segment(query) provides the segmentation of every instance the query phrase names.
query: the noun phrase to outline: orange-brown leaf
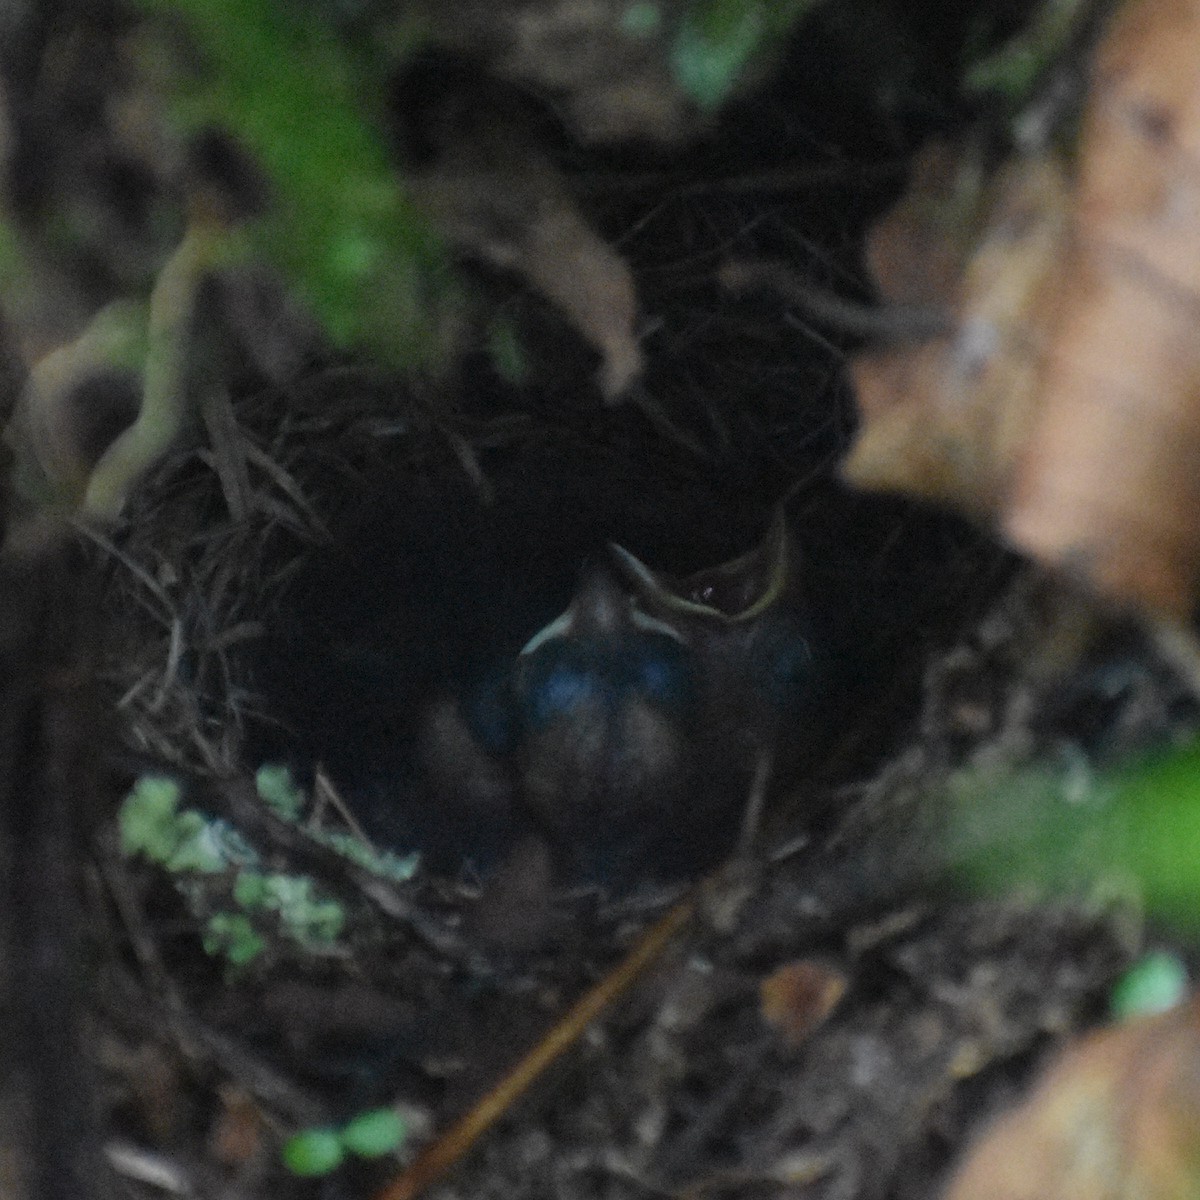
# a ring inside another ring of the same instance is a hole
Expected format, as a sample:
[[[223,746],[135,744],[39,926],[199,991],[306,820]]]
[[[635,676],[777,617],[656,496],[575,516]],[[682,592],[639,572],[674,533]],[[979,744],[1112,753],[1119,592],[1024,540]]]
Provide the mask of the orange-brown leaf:
[[[1003,527],[1014,542],[1045,560],[1077,566],[1102,590],[1177,615],[1190,611],[1200,576],[1200,205],[1200,7],[1186,0],[1138,0],[1123,7],[1098,56],[1097,80],[1084,124],[1068,288],[1050,349],[1036,423]]]
[[[864,356],[854,368],[864,426],[844,470],[860,486],[905,491],[943,501],[996,523],[1014,544],[1053,566],[1071,570],[1111,597],[1175,617],[1190,613],[1200,585],[1200,121],[1200,7],[1194,0],[1130,0],[1120,8],[1097,54],[1079,145],[1079,167],[1069,188],[1064,170],[1047,161],[1015,161],[998,175],[994,202],[966,256],[960,252],[962,225],[944,221],[939,249],[936,221],[920,212],[931,196],[914,190],[878,228],[868,253],[886,296],[904,299],[923,259],[930,269],[929,294],[943,297],[954,331],[935,341]],[[957,213],[943,168],[918,172],[915,186],[937,180],[946,212]],[[946,284],[947,263],[964,263],[951,287]]]
[[[780,1033],[788,1044],[794,1047],[803,1043],[826,1021],[843,997],[847,988],[847,979],[840,971],[812,960],[797,960],[783,965],[764,978],[760,986],[761,1011],[765,1020]]]
[[[977,244],[944,299],[954,332],[934,340],[862,356],[853,368],[863,426],[843,470],[851,482],[870,489],[899,490],[946,502],[979,516],[992,515],[1003,502],[1031,423],[1037,380],[1037,331],[1056,302],[1060,278],[1058,267],[1066,220],[1067,191],[1061,170],[1048,159],[1014,163],[998,178]],[[915,236],[917,252],[926,253],[928,222],[907,224],[893,217],[888,231],[895,237]],[[944,275],[946,253],[929,252],[935,277]],[[890,252],[884,278],[894,274],[904,255],[898,248]],[[931,198],[916,196],[903,201],[900,209],[929,207]]]
[[[1096,1033],[1071,1047],[1045,1072],[1024,1104],[999,1120],[971,1150],[953,1177],[944,1200],[1193,1200],[1200,1192],[1200,1002],[1192,1002],[1163,1014]]]

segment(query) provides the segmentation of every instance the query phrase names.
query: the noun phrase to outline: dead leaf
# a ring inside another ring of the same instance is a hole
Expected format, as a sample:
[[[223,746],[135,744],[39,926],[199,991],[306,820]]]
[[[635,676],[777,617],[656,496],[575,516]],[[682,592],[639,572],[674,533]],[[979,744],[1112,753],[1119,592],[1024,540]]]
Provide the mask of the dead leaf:
[[[1049,158],[1011,161],[998,175],[981,220],[962,201],[963,189],[939,159],[918,172],[912,192],[873,231],[869,257],[886,299],[910,302],[914,295],[946,306],[955,321],[951,336],[865,355],[853,369],[864,424],[844,470],[859,486],[912,492],[993,521],[1016,546],[1053,566],[1071,571],[1105,595],[1177,618],[1190,613],[1200,582],[1200,209],[1200,6],[1187,0],[1134,0],[1120,8],[1097,53],[1073,176]],[[965,254],[963,229],[977,229]],[[975,170],[968,162],[957,175],[969,181]]]
[[[764,1019],[783,1036],[788,1045],[794,1048],[804,1043],[828,1018],[840,1002],[849,984],[844,973],[813,960],[796,960],[778,968],[763,980],[760,986],[761,1011]]]
[[[428,172],[413,179],[410,191],[444,235],[460,248],[497,267],[519,273],[562,312],[576,330],[602,357],[597,383],[605,402],[617,403],[643,371],[643,357],[637,334],[638,310],[636,287],[629,265],[592,229],[558,170],[522,130],[491,113],[470,122]]]
[[[895,206],[881,217],[869,234],[866,247],[867,266],[886,300],[895,304],[951,306],[958,291],[962,270],[978,230],[982,200],[982,175],[951,146],[937,141],[929,143],[916,157],[906,193]]]
[[[1142,0],[1122,6],[1097,57],[1096,78],[1082,133],[1070,255],[1063,269],[1070,280],[1047,353],[1037,417],[1002,524],[1013,542],[1045,561],[1076,567],[1101,591],[1181,617],[1190,612],[1200,577],[1200,321],[1200,52],[1200,6],[1189,0]]]
[[[1200,1192],[1200,1001],[1194,998],[1185,1007],[1092,1034],[1063,1053],[1043,1075],[1026,1102],[999,1120],[978,1142],[954,1174],[944,1200],[1193,1200]]]
[[[221,1108],[209,1133],[209,1149],[214,1158],[225,1167],[233,1169],[242,1168],[260,1155],[264,1149],[266,1126],[262,1113],[250,1094],[238,1086],[227,1084],[218,1089]]]
[[[941,304],[953,315],[952,333],[862,356],[853,368],[863,425],[843,472],[852,483],[869,489],[898,490],[949,503],[975,516],[988,517],[1002,505],[1011,485],[1017,460],[1028,433],[1036,397],[1038,359],[1033,334],[1055,303],[1060,276],[1058,265],[1066,223],[1067,187],[1061,167],[1046,158],[1011,163],[994,182],[981,218],[975,211],[959,212],[959,220],[983,223],[972,252],[964,258],[956,244],[964,238],[958,223],[937,222],[929,210],[962,210],[964,187],[941,170],[919,172],[917,184],[937,191],[912,194],[873,232],[870,254],[888,301]],[[931,267],[923,277],[913,259],[924,259]]]

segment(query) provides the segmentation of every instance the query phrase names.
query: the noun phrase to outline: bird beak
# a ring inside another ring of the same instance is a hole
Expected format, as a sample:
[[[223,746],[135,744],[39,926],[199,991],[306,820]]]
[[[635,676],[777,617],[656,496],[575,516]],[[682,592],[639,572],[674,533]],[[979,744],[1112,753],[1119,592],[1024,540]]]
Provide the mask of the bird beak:
[[[657,632],[682,642],[681,634],[667,623],[634,608],[629,596],[608,569],[594,568],[586,573],[577,592],[566,610],[534,635],[521,650],[519,657],[531,654],[549,642],[562,638],[584,636],[612,637],[630,628],[644,632]]]
[[[718,566],[681,578],[654,571],[623,547],[610,543],[610,553],[617,570],[630,588],[638,602],[652,613],[675,616],[688,615],[730,624],[752,621],[781,601],[795,582],[797,551],[781,507],[776,510],[770,526],[761,542],[749,552]]]

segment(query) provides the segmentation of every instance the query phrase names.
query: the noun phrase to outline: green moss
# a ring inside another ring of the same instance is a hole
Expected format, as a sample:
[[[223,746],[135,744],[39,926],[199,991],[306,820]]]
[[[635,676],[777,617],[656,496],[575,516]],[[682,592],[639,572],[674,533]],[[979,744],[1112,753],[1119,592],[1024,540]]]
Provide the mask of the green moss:
[[[176,79],[176,116],[186,129],[216,126],[227,130],[257,160],[275,191],[266,215],[252,223],[247,235],[252,246],[281,268],[340,345],[364,347],[394,366],[429,366],[439,354],[439,320],[453,299],[440,243],[410,202],[392,168],[376,120],[385,102],[385,69],[368,47],[351,48],[307,8],[261,0],[140,0],[149,14],[183,18],[207,60],[199,79]]]

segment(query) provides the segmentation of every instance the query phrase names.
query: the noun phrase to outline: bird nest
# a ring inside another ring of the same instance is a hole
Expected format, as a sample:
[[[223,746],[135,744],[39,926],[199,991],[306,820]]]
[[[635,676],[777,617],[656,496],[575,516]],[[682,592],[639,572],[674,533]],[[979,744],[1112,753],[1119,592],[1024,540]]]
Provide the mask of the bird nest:
[[[662,885],[623,894],[555,887],[536,856],[491,888],[468,872],[439,876],[378,852],[352,852],[329,834],[355,835],[330,801],[284,816],[254,781],[253,731],[270,721],[257,686],[255,660],[291,583],[377,473],[487,484],[492,451],[521,446],[619,445],[623,460],[654,467],[695,459],[645,417],[595,409],[567,421],[542,409],[482,415],[354,366],[327,365],[282,386],[253,388],[205,409],[205,435],[163,462],[135,495],[118,529],[89,535],[101,564],[108,633],[104,680],[118,719],[123,787],[148,774],[172,774],[190,811],[236,845],[211,875],[132,859],[102,832],[99,855],[117,914],[106,922],[112,953],[96,998],[107,1037],[104,1070],[118,1145],[141,1147],[119,1159],[127,1182],[166,1169],[202,1193],[237,1179],[246,1194],[304,1195],[304,1182],[279,1166],[280,1146],[294,1129],[339,1128],[382,1103],[406,1123],[401,1160],[445,1129],[438,1154],[465,1154],[472,1140],[452,1122],[491,1086],[491,1115],[509,1113],[457,1178],[472,1196],[634,1196],[691,1189],[773,1194],[802,1180],[812,1196],[874,1195],[867,1172],[914,1184],[937,1177],[948,1132],[964,1125],[960,1080],[966,1055],[979,1078],[1000,1078],[1050,1031],[1078,1021],[1132,951],[1104,917],[1067,907],[1039,912],[1033,936],[1026,906],[970,904],[935,910],[908,898],[928,848],[927,800],[934,783],[976,746],[1029,746],[1017,698],[1032,693],[1021,664],[1042,628],[1045,600],[1032,584],[993,617],[989,634],[935,671],[922,702],[908,673],[888,754],[855,755],[785,804],[761,853],[711,876],[697,894]],[[301,919],[256,911],[252,946],[219,923],[244,904],[245,876],[310,881]],[[397,1167],[389,1155],[353,1160],[341,1178],[363,1195]],[[863,519],[862,578],[889,578],[872,531],[896,513]],[[964,537],[933,520],[922,541],[941,568]],[[575,1044],[569,1062],[515,1109],[531,1082],[550,1048]],[[844,499],[816,488],[798,510],[846,523]],[[965,983],[950,1002],[920,984],[932,976],[988,979],[986,987]],[[963,587],[944,606],[961,613],[980,599]],[[868,984],[872,976],[899,978],[906,995]],[[1069,979],[1058,966],[1066,944],[1075,950]],[[122,963],[124,944],[137,946],[137,969]],[[336,937],[318,928],[336,905]],[[968,699],[989,678],[990,700]]]
[[[408,1138],[379,1159],[353,1157],[336,1186],[358,1197],[417,1157],[413,1187],[433,1178],[422,1144],[449,1162],[471,1146],[462,1113],[501,1122],[441,1195],[578,1198],[694,1194],[915,1197],[930,1194],[975,1111],[1007,1093],[1047,1040],[1088,1021],[1139,935],[1093,906],[930,898],[937,795],[959,767],[983,765],[1001,776],[1041,757],[1080,762],[1081,728],[1120,747],[1143,744],[1177,722],[1178,681],[1127,628],[1117,640],[1137,666],[1119,699],[1096,706],[1105,683],[1052,670],[1073,600],[976,533],[912,503],[854,496],[835,477],[855,420],[841,371],[853,337],[803,316],[770,292],[734,295],[718,281],[726,259],[766,257],[838,289],[854,284],[858,240],[901,164],[713,185],[710,147],[672,185],[605,172],[589,202],[597,226],[633,265],[642,305],[660,323],[637,345],[643,375],[622,404],[595,388],[598,346],[492,262],[484,274],[485,320],[464,326],[454,365],[435,386],[328,357],[268,382],[251,372],[204,400],[192,435],[142,481],[114,529],[86,532],[100,576],[114,808],[96,836],[97,1052],[110,1114],[106,1142],[130,1193],[309,1197],[312,1185],[280,1163],[280,1149],[297,1129],[345,1130],[356,1115],[386,1105],[407,1122]],[[753,546],[781,498],[802,554],[805,600],[852,669],[812,720],[830,725],[819,759],[764,815],[752,810],[742,854],[700,880],[637,880],[630,889],[563,883],[534,851],[496,881],[413,864],[404,845],[368,844],[336,791],[317,776],[305,795],[262,777],[258,746],[280,718],[263,692],[263,665],[297,579],[354,524],[344,520],[384,478],[488,494],[514,457],[529,452],[611,466],[609,489],[652,478],[663,517],[719,494],[726,518],[693,525],[690,566],[712,566]],[[495,312],[534,339],[527,377],[518,386],[500,379]],[[537,1076],[565,1046],[573,1049],[552,1074]]]
[[[206,438],[172,453],[138,489],[117,530],[88,534],[100,552],[105,571],[104,603],[113,633],[105,674],[127,749],[146,762],[225,779],[246,768],[244,749],[248,722],[263,715],[252,678],[250,650],[263,638],[282,590],[311,550],[330,541],[330,521],[370,464],[399,442],[399,457],[426,458],[435,439],[433,415],[396,381],[389,385],[350,369],[333,367],[292,388],[266,388],[220,404]]]

